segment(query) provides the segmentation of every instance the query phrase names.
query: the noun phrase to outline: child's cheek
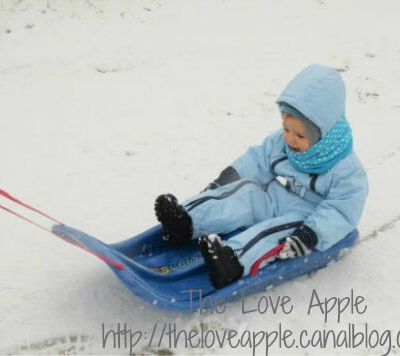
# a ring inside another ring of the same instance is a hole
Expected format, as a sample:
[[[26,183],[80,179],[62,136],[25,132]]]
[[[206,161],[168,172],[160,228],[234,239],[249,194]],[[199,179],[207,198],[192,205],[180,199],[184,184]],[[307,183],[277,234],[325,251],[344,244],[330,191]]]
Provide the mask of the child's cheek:
[[[308,141],[305,141],[302,146],[302,151],[305,151],[309,149],[310,147],[310,145]]]
[[[288,136],[286,132],[285,134],[284,132],[283,137],[286,143],[288,143]]]

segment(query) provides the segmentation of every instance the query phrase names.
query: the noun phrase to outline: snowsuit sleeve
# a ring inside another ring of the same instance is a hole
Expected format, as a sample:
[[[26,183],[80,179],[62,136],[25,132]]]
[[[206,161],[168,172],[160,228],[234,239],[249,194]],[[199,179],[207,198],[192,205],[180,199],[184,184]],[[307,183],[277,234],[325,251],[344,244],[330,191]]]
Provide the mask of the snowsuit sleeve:
[[[274,146],[278,146],[282,143],[277,141],[282,140],[282,134],[281,130],[264,139],[264,140],[260,145],[252,146],[242,156],[237,159],[229,166],[225,168],[215,180],[208,184],[206,188],[203,191],[215,189],[219,187],[242,179],[254,181],[255,183],[260,184],[266,183],[273,178],[273,176],[270,171],[270,157]]]
[[[273,135],[266,138],[261,145],[258,145],[250,147],[245,154],[238,158],[232,165],[239,175],[241,179],[248,179],[260,184],[265,183],[274,177],[270,171],[270,159],[272,152],[274,138],[277,135]]]
[[[360,219],[367,195],[368,191],[368,186],[366,174],[363,168],[359,165],[358,167],[342,165],[333,176],[332,184],[326,199],[321,202],[314,213],[303,222],[317,234],[318,242],[315,248],[322,251],[327,249],[333,245],[356,228]]]

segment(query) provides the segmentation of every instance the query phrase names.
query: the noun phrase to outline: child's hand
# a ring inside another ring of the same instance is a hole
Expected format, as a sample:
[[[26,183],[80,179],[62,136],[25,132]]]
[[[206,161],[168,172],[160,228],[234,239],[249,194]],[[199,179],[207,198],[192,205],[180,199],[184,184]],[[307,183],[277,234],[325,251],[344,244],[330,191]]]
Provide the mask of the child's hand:
[[[311,251],[316,245],[318,241],[317,237],[314,231],[308,226],[303,224],[295,230],[291,236],[286,237],[279,240],[279,244],[284,243],[284,247],[279,254],[279,258],[283,259],[292,258],[296,256],[304,256],[310,253]]]
[[[279,242],[285,244],[283,249],[281,250],[279,254],[279,258],[283,259],[292,258],[298,256],[303,256],[309,254],[311,250],[303,243],[299,237],[295,236],[290,236],[280,240]]]
[[[200,192],[202,193],[208,190],[212,190],[224,185],[228,184],[241,179],[241,178],[238,173],[232,166],[229,166],[223,170],[220,174],[219,177],[212,182],[208,184],[206,188]]]

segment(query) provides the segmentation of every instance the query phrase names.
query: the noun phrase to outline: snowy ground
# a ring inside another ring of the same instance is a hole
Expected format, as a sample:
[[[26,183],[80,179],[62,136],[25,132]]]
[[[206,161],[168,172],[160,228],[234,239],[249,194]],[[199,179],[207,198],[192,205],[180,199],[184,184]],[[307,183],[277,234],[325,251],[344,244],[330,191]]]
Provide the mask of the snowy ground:
[[[0,211],[0,353],[129,353],[125,348],[102,347],[101,323],[110,328],[124,322],[134,329],[151,330],[155,323],[174,322],[182,329],[198,328],[201,322],[212,328],[234,327],[240,330],[274,330],[280,324],[294,331],[330,328],[340,330],[352,323],[361,328],[366,324],[381,335],[377,348],[280,349],[276,344],[269,354],[398,354],[395,334],[400,328],[399,238],[400,230],[400,65],[400,2],[396,0],[303,0],[299,1],[179,0],[81,0],[0,0],[0,187],[61,219],[108,242],[123,240],[154,224],[153,201],[158,194],[170,191],[182,199],[198,191],[250,145],[258,142],[281,125],[274,100],[290,78],[308,64],[318,62],[337,67],[347,83],[348,116],[354,129],[356,150],[369,172],[370,196],[360,227],[361,242],[339,262],[315,274],[278,287],[266,293],[273,298],[286,295],[293,299],[294,311],[290,315],[266,313],[242,313],[240,303],[230,305],[224,314],[182,315],[156,310],[134,297],[101,262],[51,235]],[[340,324],[331,316],[326,324],[320,314],[306,315],[313,288],[323,297],[348,296],[351,290],[365,298],[368,309],[363,315],[344,313]],[[190,349],[181,345],[170,351],[175,354],[234,353],[252,354],[250,348]],[[143,344],[134,350],[139,353],[166,352],[165,346],[147,349]],[[383,336],[386,329],[393,330],[392,349]],[[262,295],[246,298],[249,307],[255,305]],[[257,354],[264,354],[266,349],[260,346]]]

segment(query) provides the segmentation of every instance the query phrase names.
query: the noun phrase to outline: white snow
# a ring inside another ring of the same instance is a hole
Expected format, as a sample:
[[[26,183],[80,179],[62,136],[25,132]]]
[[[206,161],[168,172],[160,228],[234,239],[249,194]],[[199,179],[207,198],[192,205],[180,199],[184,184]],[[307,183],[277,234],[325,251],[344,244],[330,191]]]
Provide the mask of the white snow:
[[[360,226],[361,242],[339,261],[309,277],[304,277],[245,299],[246,307],[253,309],[265,294],[275,300],[286,295],[292,299],[293,313],[243,313],[241,302],[228,305],[224,313],[182,315],[164,311],[144,303],[130,293],[101,261],[0,210],[0,353],[90,353],[127,354],[130,349],[102,347],[102,322],[108,329],[124,323],[135,330],[151,331],[155,324],[174,323],[181,329],[200,328],[201,322],[211,328],[235,328],[239,330],[275,330],[280,323],[295,332],[327,328],[341,330],[351,322],[362,328],[364,323],[382,334],[385,329],[399,330],[400,265],[399,258],[400,210],[400,57],[399,0],[345,0],[228,0],[85,0],[0,0],[0,187],[66,223],[88,232],[109,243],[123,240],[155,224],[153,201],[158,194],[170,192],[183,199],[202,189],[250,145],[258,143],[281,125],[274,100],[293,75],[310,63],[325,63],[341,70],[347,86],[347,113],[354,131],[356,151],[368,170],[370,195]],[[321,314],[307,312],[313,289],[323,298],[350,296],[351,291],[365,298],[368,307],[364,315],[344,313],[339,324],[331,314],[326,325]],[[387,344],[374,348],[280,349],[275,345],[269,354],[383,354],[388,351]],[[171,351],[177,354],[221,353],[251,354],[250,348],[192,349],[181,346]],[[143,344],[134,352],[153,353],[158,348],[146,349]],[[397,346],[389,354],[400,353]],[[261,345],[257,354],[265,354]]]

